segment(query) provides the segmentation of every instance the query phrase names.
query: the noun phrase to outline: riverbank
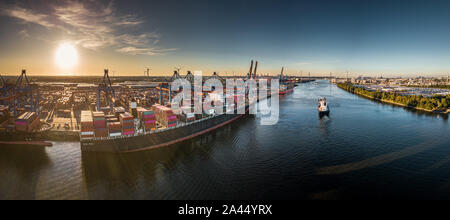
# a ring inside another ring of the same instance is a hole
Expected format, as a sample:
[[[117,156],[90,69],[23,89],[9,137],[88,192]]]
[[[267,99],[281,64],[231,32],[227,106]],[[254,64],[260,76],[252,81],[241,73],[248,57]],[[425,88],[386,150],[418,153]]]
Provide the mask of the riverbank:
[[[359,87],[354,86],[353,84],[347,83],[346,84],[338,83],[338,88],[342,89],[354,94],[373,100],[404,107],[421,111],[440,114],[449,114],[450,110],[447,103],[450,103],[450,99],[445,97],[440,97],[424,98],[426,97],[412,95],[408,96],[403,96],[398,94],[394,92],[390,92],[370,91],[366,89]],[[418,105],[427,105],[428,108],[419,107]],[[434,105],[440,106],[440,108],[433,107],[428,107]],[[388,97],[392,99],[392,100],[387,99],[382,97]],[[405,102],[406,103],[401,103],[400,101]],[[399,101],[393,101],[398,99]]]

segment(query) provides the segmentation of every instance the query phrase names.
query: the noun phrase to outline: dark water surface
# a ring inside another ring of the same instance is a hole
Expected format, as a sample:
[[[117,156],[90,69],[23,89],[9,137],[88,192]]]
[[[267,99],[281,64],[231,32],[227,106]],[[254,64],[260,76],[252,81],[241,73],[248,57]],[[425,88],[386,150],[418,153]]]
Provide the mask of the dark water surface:
[[[79,143],[55,143],[53,148],[39,150],[22,147],[0,147],[0,199],[311,199],[388,198],[435,198],[450,199],[450,126],[446,117],[416,112],[400,107],[378,103],[348,93],[322,80],[317,86],[312,83],[300,85],[294,93],[280,99],[280,122],[273,126],[260,125],[260,117],[246,118],[205,136],[182,144],[151,151],[127,154],[81,153]],[[316,99],[321,96],[327,96],[332,112],[329,118],[319,119],[316,109]]]

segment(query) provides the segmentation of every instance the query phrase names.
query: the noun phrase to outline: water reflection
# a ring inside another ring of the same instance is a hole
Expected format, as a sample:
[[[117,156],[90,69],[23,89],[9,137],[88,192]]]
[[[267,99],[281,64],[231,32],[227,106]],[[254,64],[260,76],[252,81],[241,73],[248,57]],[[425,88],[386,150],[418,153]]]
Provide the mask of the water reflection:
[[[42,169],[49,165],[50,161],[44,148],[35,148],[27,146],[0,146],[0,199],[34,199],[39,178],[36,174]]]
[[[237,131],[232,126],[238,126],[239,122],[237,124],[229,125],[219,130],[169,147],[147,151],[131,153],[120,153],[122,154],[109,153],[82,152],[83,172],[89,196],[89,199],[118,199],[122,198],[145,199],[160,199],[178,197],[180,196],[178,189],[174,189],[169,180],[167,180],[172,174],[178,172],[188,164],[200,159],[207,159],[214,160],[211,156],[217,143],[223,141],[223,137],[235,137]],[[184,179],[184,183],[178,183],[194,188],[198,187],[194,180]]]

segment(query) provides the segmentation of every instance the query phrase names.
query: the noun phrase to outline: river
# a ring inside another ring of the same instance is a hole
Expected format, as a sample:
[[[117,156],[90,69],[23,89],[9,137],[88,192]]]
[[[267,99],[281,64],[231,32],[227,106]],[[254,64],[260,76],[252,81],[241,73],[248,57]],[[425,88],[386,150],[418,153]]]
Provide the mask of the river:
[[[447,117],[414,111],[405,108],[377,102],[351,94],[332,85],[327,81],[319,81],[318,85],[311,83],[302,84],[295,88],[294,93],[280,98],[280,119],[275,126],[260,125],[260,116],[243,119],[209,134],[178,145],[142,152],[122,154],[88,153],[81,152],[79,143],[56,142],[52,148],[42,149],[32,149],[25,147],[0,147],[0,199],[356,199],[360,198],[381,199],[397,198],[410,199],[450,199],[450,127]],[[326,96],[332,113],[329,117],[319,118],[316,109],[317,98]]]

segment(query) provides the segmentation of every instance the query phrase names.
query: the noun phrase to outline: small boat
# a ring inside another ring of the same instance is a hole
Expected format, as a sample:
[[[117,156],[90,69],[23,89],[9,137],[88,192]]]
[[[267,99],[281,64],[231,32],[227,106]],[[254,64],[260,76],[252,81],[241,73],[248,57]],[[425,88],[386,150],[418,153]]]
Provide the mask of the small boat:
[[[327,101],[325,97],[318,99],[318,111],[320,116],[329,115],[330,110],[328,106]]]

